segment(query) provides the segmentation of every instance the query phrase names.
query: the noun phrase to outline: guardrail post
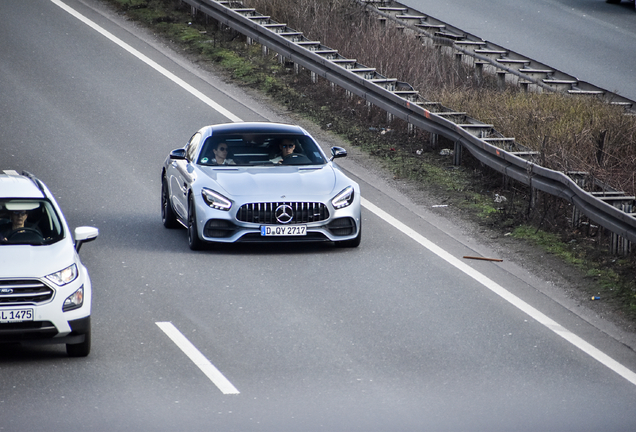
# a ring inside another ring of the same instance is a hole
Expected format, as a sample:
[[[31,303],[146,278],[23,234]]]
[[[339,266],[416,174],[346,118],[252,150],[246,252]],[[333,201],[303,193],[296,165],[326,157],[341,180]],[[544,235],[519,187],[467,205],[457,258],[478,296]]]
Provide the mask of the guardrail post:
[[[619,237],[618,235],[612,232],[610,232],[610,244],[609,249],[610,254],[615,255],[616,255],[618,251],[618,247]]]
[[[435,133],[430,133],[430,142],[432,147],[435,148],[437,147],[439,138],[439,135]]]
[[[455,141],[454,145],[453,162],[454,165],[457,166],[461,165],[462,151],[462,145],[460,141]]]
[[[502,71],[497,71],[498,80],[498,84],[499,88],[503,90],[505,88],[506,80],[506,73]]]
[[[311,82],[315,84],[317,81],[317,74],[313,71],[311,71]]]
[[[262,54],[263,56],[267,56],[269,51],[267,46],[266,45],[262,45]]]
[[[483,78],[483,66],[484,66],[483,62],[475,62],[474,66],[475,70],[475,75],[478,82],[482,82],[481,81]]]

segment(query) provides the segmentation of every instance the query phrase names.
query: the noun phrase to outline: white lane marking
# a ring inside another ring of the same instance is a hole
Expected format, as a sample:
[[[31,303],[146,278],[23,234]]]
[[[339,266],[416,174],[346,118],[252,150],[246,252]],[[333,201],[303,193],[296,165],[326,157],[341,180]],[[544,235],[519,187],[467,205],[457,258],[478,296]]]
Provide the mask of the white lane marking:
[[[166,77],[221,114],[233,122],[242,122],[243,120],[214,101],[181,79],[146,56],[89,19],[67,5],[58,0],[50,0],[56,5],[104,36]]]
[[[607,355],[549,318],[485,276],[471,268],[407,226],[363,198],[362,202],[363,206],[452,265],[476,280],[551,330],[632,383],[636,386],[636,374]],[[241,122],[241,119],[219,105],[203,94],[150,59],[68,6],[58,0],[50,0],[55,4],[100,33],[167,77],[229,119],[235,122]]]
[[[636,386],[636,374],[621,364],[581,338],[568,330],[544,314],[505,289],[500,285],[472,268],[392,216],[368,201],[362,197],[362,205],[367,209],[450,264],[477,281],[549,329],[630,382]]]
[[[221,391],[224,394],[239,394],[239,392],[231,383],[202,353],[170,322],[156,322],[156,324],[193,362]]]

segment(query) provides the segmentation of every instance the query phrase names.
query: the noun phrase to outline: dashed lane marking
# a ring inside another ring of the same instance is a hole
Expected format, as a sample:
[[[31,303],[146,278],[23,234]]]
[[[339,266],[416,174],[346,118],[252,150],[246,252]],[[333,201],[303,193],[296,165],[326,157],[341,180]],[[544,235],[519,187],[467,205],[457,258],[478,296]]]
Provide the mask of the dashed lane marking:
[[[231,383],[204,355],[170,322],[156,322],[156,325],[182,350],[199,369],[220,389],[223,394],[239,394],[239,392]]]

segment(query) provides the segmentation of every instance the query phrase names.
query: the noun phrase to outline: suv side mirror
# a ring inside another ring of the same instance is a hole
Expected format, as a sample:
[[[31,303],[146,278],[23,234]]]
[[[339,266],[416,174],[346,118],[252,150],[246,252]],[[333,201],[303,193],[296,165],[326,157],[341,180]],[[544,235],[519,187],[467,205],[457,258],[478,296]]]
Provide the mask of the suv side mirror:
[[[94,227],[83,226],[81,227],[77,227],[74,232],[75,240],[75,248],[78,253],[82,244],[95,240],[99,234],[99,230]]]

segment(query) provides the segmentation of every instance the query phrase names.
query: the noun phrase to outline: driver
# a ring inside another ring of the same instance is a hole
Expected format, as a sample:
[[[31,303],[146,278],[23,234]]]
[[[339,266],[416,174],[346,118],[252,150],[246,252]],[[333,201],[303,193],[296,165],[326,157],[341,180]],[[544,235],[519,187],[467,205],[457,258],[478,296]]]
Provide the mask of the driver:
[[[271,159],[271,162],[275,164],[282,164],[284,159],[290,156],[294,153],[295,145],[294,140],[286,138],[279,143],[279,147],[281,154]]]
[[[16,210],[10,212],[10,218],[11,222],[4,224],[4,226],[0,227],[0,238],[3,242],[7,242],[7,236],[14,231],[18,231],[23,228],[27,228],[26,223],[27,217],[28,219],[28,214],[26,210]]]

